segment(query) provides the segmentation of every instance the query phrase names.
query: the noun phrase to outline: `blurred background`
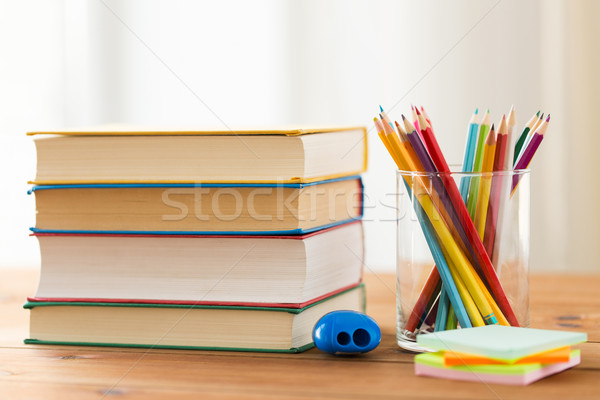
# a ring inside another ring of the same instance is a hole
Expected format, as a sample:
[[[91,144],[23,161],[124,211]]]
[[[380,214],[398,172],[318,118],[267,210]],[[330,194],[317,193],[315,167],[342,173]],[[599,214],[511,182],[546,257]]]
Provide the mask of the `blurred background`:
[[[35,201],[25,193],[35,174],[35,148],[26,131],[57,129],[118,122],[145,125],[194,125],[198,127],[308,125],[366,125],[370,130],[380,103],[395,120],[409,111],[411,103],[425,106],[435,126],[438,139],[450,162],[461,163],[468,121],[475,108],[490,109],[494,123],[515,104],[519,130],[538,109],[553,115],[550,130],[532,165],[531,267],[534,272],[600,272],[600,187],[598,150],[600,139],[595,120],[600,101],[600,2],[555,0],[427,1],[118,1],[100,0],[0,1],[0,170],[3,176],[0,200],[0,267],[39,267],[38,241],[27,236],[34,223]],[[395,180],[393,163],[371,129],[369,173],[365,174],[367,269],[393,272],[395,259],[394,200]]]

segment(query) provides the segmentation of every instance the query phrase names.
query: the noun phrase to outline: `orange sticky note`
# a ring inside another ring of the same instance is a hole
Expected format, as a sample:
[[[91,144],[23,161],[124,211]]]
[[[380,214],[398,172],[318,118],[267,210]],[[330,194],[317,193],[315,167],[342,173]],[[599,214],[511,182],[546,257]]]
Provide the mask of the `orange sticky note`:
[[[539,363],[545,364],[561,362],[566,362],[570,360],[570,346],[565,346],[559,348],[531,355],[517,360],[513,362],[509,362],[470,354],[460,353],[449,351],[444,351],[444,366],[473,365],[507,364],[516,364]]]

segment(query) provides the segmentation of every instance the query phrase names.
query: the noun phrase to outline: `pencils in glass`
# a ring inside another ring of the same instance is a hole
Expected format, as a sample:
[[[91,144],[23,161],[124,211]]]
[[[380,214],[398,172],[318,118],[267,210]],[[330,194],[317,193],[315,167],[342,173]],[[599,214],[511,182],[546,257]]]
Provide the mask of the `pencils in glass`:
[[[417,109],[417,113],[422,134],[432,159],[441,175],[442,179],[453,205],[459,214],[461,222],[468,236],[470,244],[473,248],[479,267],[503,312],[513,326],[518,326],[518,322],[504,292],[481,240],[463,202],[448,165],[443,155],[431,128]],[[472,294],[476,304],[486,309],[487,299],[479,297],[481,293],[477,284],[471,281],[465,271],[465,276],[461,275],[467,285],[473,290]],[[461,265],[465,263],[471,265],[466,259],[462,259],[463,254],[452,254],[448,254],[457,258],[453,262],[461,272],[468,270],[467,265]],[[498,323],[493,312],[487,313],[480,309],[487,323]],[[441,236],[440,241],[446,241]]]

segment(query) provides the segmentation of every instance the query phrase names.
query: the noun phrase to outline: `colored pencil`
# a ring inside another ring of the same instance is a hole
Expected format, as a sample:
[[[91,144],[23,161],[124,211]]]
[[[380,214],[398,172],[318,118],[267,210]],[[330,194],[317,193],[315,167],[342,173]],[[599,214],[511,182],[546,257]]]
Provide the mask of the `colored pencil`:
[[[526,169],[530,164],[532,159],[540,145],[543,139],[547,129],[550,118],[549,114],[547,118],[543,123],[539,125],[532,137],[528,145],[524,150],[519,158],[515,167],[515,170],[519,170]],[[517,186],[521,176],[520,174],[514,174],[513,177],[511,191],[511,197],[514,192]]]
[[[450,197],[452,203],[459,214],[461,222],[467,234],[476,256],[481,271],[485,277],[494,297],[500,308],[512,326],[519,326],[518,321],[503,290],[492,264],[474,225],[463,202],[455,182],[451,175],[451,172],[438,144],[433,132],[426,122],[424,118],[420,117],[417,109],[420,125],[425,128],[421,129],[422,135],[426,143],[430,154],[438,171],[442,173],[442,180]],[[487,323],[496,323],[497,321],[493,313],[488,315],[481,311]],[[473,297],[476,302],[478,293],[472,292]],[[460,263],[456,262],[457,268]],[[468,284],[466,278],[464,283]],[[446,239],[440,238],[443,242]]]
[[[419,177],[408,179],[410,178],[404,176],[405,184],[408,195],[412,198],[414,195],[417,201],[413,201],[413,206],[418,219],[419,219],[422,230],[435,262],[441,279],[446,288],[449,297],[457,318],[462,327],[472,327],[471,323],[462,300],[459,294],[442,251],[434,233],[434,229],[424,210],[425,206],[433,210],[433,206],[430,198],[422,193],[416,194],[412,193],[412,180],[416,181],[417,187],[421,186],[425,187]],[[413,160],[409,158],[406,148],[398,147],[391,141],[387,139],[382,123],[375,118],[374,120],[378,131],[378,134],[384,145],[396,163],[398,168],[405,171],[418,170]]]
[[[470,119],[465,148],[462,167],[462,173],[472,173],[477,143],[477,139],[479,126],[478,119],[478,109],[476,109]],[[448,330],[457,328],[457,321],[451,305],[441,294],[440,297],[440,307],[443,309],[446,304],[448,304],[447,320],[439,322],[444,325],[439,328]],[[467,176],[463,176],[460,181],[460,186],[459,190],[464,203],[467,204],[468,194],[471,177]]]
[[[417,131],[419,131],[418,124],[417,116],[415,108],[415,106],[411,104],[411,113],[413,125],[417,128]]]
[[[458,322],[456,318],[456,314],[455,314],[452,306],[450,303],[449,309],[448,316],[446,324],[446,330],[450,330],[455,329],[457,328]]]
[[[448,318],[448,315],[451,307],[449,299],[445,289],[444,285],[442,285],[440,295],[438,302],[438,307],[434,329],[435,332],[445,330]]]
[[[471,322],[474,327],[483,326],[487,324],[482,317],[477,305],[465,283],[457,269],[452,263],[449,263],[452,276],[455,282],[459,293],[462,299]]]
[[[422,114],[425,118],[428,123],[432,128],[433,130],[433,124],[432,126],[431,120],[423,106],[421,106],[421,112]]]
[[[479,124],[478,123],[478,109],[476,109],[471,118],[468,129],[463,161],[462,168],[462,173],[468,173],[472,172],[473,168],[475,154],[477,143],[477,136]],[[459,191],[466,205],[467,202],[470,178],[466,176],[461,178]]]
[[[482,172],[481,170],[483,159],[484,144],[490,127],[490,118],[489,111],[488,109],[479,128],[479,132],[475,154],[474,162],[472,171],[476,173]],[[467,205],[468,212],[471,218],[474,219],[476,210],[477,201],[477,197],[479,189],[479,177],[473,177],[470,181],[468,200]]]
[[[504,159],[505,161],[500,170],[508,171],[513,169],[513,164],[514,154],[513,135],[514,128],[516,125],[516,117],[514,107],[512,105],[507,118],[506,148],[506,152]]]
[[[414,332],[422,322],[422,317],[426,310],[430,299],[436,295],[436,288],[439,287],[440,281],[440,277],[437,266],[434,266],[428,276],[416,302],[412,309],[405,325],[405,329],[410,332]]]
[[[381,119],[387,123],[387,124],[394,129],[394,127],[391,120],[387,115],[383,109],[381,105],[379,105],[380,111],[380,115]]]
[[[500,206],[501,195],[504,178],[503,174],[497,174],[492,177],[492,184],[491,186],[485,226],[483,243],[487,253],[492,258],[497,228],[497,224]],[[494,158],[493,171],[496,172],[503,171],[506,165],[506,159],[511,160],[506,151],[510,148],[507,130],[508,128],[504,115],[499,126],[496,143],[496,150]]]
[[[517,162],[529,144],[533,136],[533,135],[537,130],[543,121],[544,115],[544,113],[542,113],[529,132],[521,149],[520,153],[517,158]]]
[[[496,136],[494,126],[493,124],[485,141],[482,162],[482,167],[481,171],[483,175],[481,175],[477,200],[475,219],[474,222],[481,240],[483,240],[485,229],[486,219],[491,187],[491,175],[493,168],[496,145]]]
[[[523,146],[527,138],[529,132],[537,121],[541,111],[538,111],[528,122],[522,132],[517,141],[515,145],[512,166],[516,165],[517,160]]]

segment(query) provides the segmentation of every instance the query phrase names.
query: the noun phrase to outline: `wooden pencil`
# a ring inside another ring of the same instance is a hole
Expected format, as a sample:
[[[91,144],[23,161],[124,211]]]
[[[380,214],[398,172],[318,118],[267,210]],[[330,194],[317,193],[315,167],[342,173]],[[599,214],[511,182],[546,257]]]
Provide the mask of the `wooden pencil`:
[[[503,171],[506,165],[506,159],[511,160],[507,150],[510,148],[508,134],[507,132],[508,128],[504,115],[499,126],[496,143],[496,150],[494,158],[493,171],[497,173],[492,177],[492,184],[491,186],[485,226],[483,242],[487,253],[492,259],[493,250],[497,228],[497,224],[500,206],[501,196],[504,178],[503,174],[497,172]]]
[[[515,167],[515,171],[525,169],[528,167],[532,159],[540,145],[543,139],[547,129],[550,119],[550,114],[547,118],[543,123],[539,125],[532,137],[529,143],[519,158]],[[521,177],[520,173],[513,176],[511,191],[511,197],[514,192],[516,188]]]
[[[476,109],[471,118],[469,125],[463,159],[462,170],[463,173],[469,173],[473,171],[473,167],[477,143],[477,137],[479,124],[478,121],[478,109]],[[470,178],[466,176],[462,176],[460,183],[460,187],[459,190],[466,205],[467,202]]]
[[[474,162],[472,171],[475,173],[481,172],[485,140],[489,132],[490,124],[490,118],[489,111],[488,109],[479,127],[479,133],[476,148]],[[479,177],[473,177],[470,181],[470,183],[467,206],[468,212],[472,220],[474,220],[477,202],[477,197],[479,189]]]
[[[524,128],[515,145],[513,158],[512,165],[514,167],[520,154],[522,148],[527,138],[529,132],[537,121],[541,111],[538,111],[528,122]]]
[[[511,106],[509,113],[507,117],[506,142],[506,146],[507,146],[505,151],[504,162],[500,170],[508,171],[513,169],[513,163],[514,153],[513,136],[514,128],[517,122],[515,113],[514,106]]]
[[[542,124],[544,116],[544,113],[542,113],[529,132],[521,149],[520,153],[517,158],[517,162],[529,144],[534,134],[540,126]]]
[[[485,141],[482,162],[482,167],[481,171],[483,175],[480,178],[475,217],[474,222],[481,240],[483,240],[490,195],[491,183],[491,175],[493,168],[496,145],[496,136],[494,126],[493,124]]]
[[[415,110],[415,106],[411,104],[411,112],[412,122],[415,127],[417,127],[417,131],[419,131],[418,124],[417,115]]]
[[[431,120],[423,106],[420,107],[421,111],[422,115],[423,115],[428,123],[432,128],[433,130],[433,126]]]

